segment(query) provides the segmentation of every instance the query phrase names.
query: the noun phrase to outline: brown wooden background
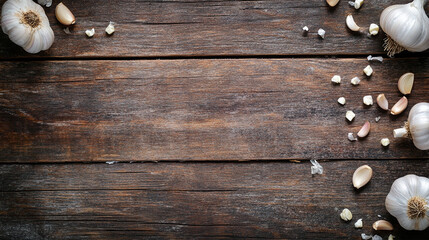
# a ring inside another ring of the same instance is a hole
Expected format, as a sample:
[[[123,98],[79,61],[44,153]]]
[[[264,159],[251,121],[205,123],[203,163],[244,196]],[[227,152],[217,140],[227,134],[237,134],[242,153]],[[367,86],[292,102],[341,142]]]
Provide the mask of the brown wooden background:
[[[377,22],[382,9],[394,3],[407,3],[403,0],[366,1],[360,10],[355,10],[342,0],[336,8],[329,8],[324,0],[212,1],[65,1],[78,20],[68,36],[54,17],[54,7],[45,8],[56,38],[50,50],[34,55],[28,54],[10,42],[5,34],[0,35],[0,239],[116,239],[203,238],[360,239],[360,233],[379,234],[386,240],[389,233],[371,231],[371,223],[381,218],[393,221],[395,239],[428,239],[429,231],[417,232],[404,231],[384,208],[384,200],[394,179],[410,173],[429,177],[429,152],[415,149],[410,141],[393,139],[392,129],[403,125],[409,111],[393,118],[376,106],[363,107],[362,96],[384,93],[393,105],[401,96],[396,87],[398,78],[405,72],[415,72],[415,85],[409,100],[410,105],[429,100],[429,53],[404,53],[380,63],[366,61],[367,54],[382,55],[383,32],[373,38],[346,30],[345,17],[350,12],[361,27]],[[354,169],[368,163],[374,170],[374,179],[360,191],[353,190],[351,179]],[[368,138],[352,143],[347,140],[347,132],[357,132],[367,119],[373,124]],[[326,171],[323,175],[311,176],[309,159],[319,159]],[[354,219],[349,223],[342,222],[338,214],[346,207],[353,211]],[[116,22],[116,33],[108,37],[103,31],[110,21]],[[369,63],[374,69],[373,77],[366,78],[361,71]],[[343,76],[343,82],[336,87],[329,80],[335,73]],[[346,110],[353,110],[357,116],[351,124],[344,119]],[[84,31],[94,26],[97,34],[91,39],[85,37]],[[379,140],[388,136],[392,142],[388,148],[381,147]],[[351,86],[349,80],[356,75],[362,79],[360,86]],[[364,229],[354,229],[352,223],[363,217]],[[323,41],[317,35],[318,27],[327,30]],[[348,100],[344,107],[335,102],[341,95]],[[305,24],[311,29],[307,37],[301,34]]]

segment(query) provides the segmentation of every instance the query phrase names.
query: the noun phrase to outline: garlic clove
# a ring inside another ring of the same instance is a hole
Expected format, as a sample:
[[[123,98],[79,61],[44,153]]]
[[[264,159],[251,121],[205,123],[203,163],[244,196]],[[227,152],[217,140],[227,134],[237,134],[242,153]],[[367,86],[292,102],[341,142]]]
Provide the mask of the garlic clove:
[[[361,80],[357,77],[355,77],[351,79],[351,84],[356,86],[357,84],[358,86]]]
[[[360,28],[355,22],[352,15],[351,14],[346,17],[346,24],[349,29],[353,31],[359,31],[360,29]]]
[[[368,67],[365,67],[363,71],[366,75],[367,77],[368,75],[368,77],[372,75],[373,71],[372,67],[369,65],[366,66]]]
[[[371,95],[366,95],[368,96],[364,96],[363,99],[363,103],[368,106],[374,105],[373,104],[373,99]]]
[[[329,6],[333,7],[337,5],[339,1],[340,0],[326,0],[326,2],[327,2]]]
[[[390,144],[390,140],[387,138],[382,138],[380,141],[381,145],[385,147],[386,147]]]
[[[413,86],[414,80],[414,74],[412,73],[405,73],[399,78],[398,83],[398,88],[401,93],[405,95],[410,94]]]
[[[390,113],[393,115],[397,115],[401,113],[407,108],[408,102],[407,98],[404,96],[392,107]]]
[[[338,98],[337,102],[342,105],[345,105],[346,101],[347,100],[343,97],[339,97],[341,98]]]
[[[373,172],[372,168],[367,165],[363,165],[356,169],[353,175],[352,182],[353,182],[353,186],[358,189],[362,187],[368,183],[371,180]]]
[[[367,136],[370,130],[370,124],[367,120],[365,123],[357,134],[358,137],[363,138]]]
[[[388,110],[388,101],[385,96],[384,94],[379,94],[377,97],[377,103],[380,108],[384,110]]]
[[[363,218],[359,219],[355,222],[354,227],[357,228],[362,228],[363,227],[363,223],[362,219]]]
[[[352,218],[352,214],[350,210],[346,208],[344,209],[343,210],[340,215],[341,219],[343,219],[345,221],[350,221]]]
[[[108,35],[112,35],[115,31],[115,23],[110,21],[108,26],[106,27],[105,31]]]
[[[372,23],[371,25],[370,23],[369,32],[372,36],[373,34],[373,36],[378,34],[379,30],[379,26],[376,24]]]
[[[379,220],[375,222],[374,222],[372,226],[374,230],[386,230],[390,231],[393,230],[393,225],[389,222],[385,220]]]
[[[333,83],[340,84],[341,82],[341,77],[339,75],[335,75],[331,78],[331,82]]]
[[[91,29],[89,29],[85,31],[85,34],[90,38],[92,38],[93,37],[95,33],[95,29],[93,28]]]
[[[354,8],[356,9],[360,9],[361,5],[362,7],[363,1],[364,0],[355,0],[354,4]]]
[[[355,117],[355,113],[352,111],[350,110],[346,112],[346,119],[351,122]]]
[[[55,13],[57,20],[64,25],[68,26],[69,25],[75,24],[75,18],[72,12],[61,2],[56,6]]]
[[[318,34],[323,40],[325,37],[325,33],[327,32],[323,29],[322,28],[318,29]]]

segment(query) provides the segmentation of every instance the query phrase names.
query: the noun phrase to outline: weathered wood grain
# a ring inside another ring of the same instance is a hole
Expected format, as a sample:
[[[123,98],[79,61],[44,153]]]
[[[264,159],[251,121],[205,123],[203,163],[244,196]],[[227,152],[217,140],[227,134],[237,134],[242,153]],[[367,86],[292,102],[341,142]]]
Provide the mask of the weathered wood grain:
[[[324,0],[314,0],[298,1],[294,0],[244,1],[203,1],[199,0],[183,1],[143,1],[131,0],[127,1],[105,0],[78,1],[64,0],[63,2],[72,10],[77,19],[76,25],[71,28],[72,35],[67,35],[63,30],[64,26],[58,23],[54,15],[54,6],[60,1],[55,1],[52,8],[45,8],[56,38],[53,46],[48,51],[33,55],[28,54],[11,42],[5,34],[0,33],[0,59],[25,57],[29,58],[48,57],[74,58],[79,57],[124,57],[233,56],[274,55],[299,55],[308,54],[327,55],[372,54],[383,52],[381,45],[384,34],[369,38],[364,34],[358,35],[346,29],[345,18],[351,12],[359,25],[366,28],[372,23],[378,23],[382,10],[393,3],[408,3],[408,0],[367,1],[360,10],[356,10],[348,5],[347,1],[341,1],[337,7],[331,9]],[[104,31],[110,20],[117,23],[115,35],[108,37]],[[90,39],[85,36],[84,30],[96,28],[96,35]],[[326,37],[323,41],[316,35],[319,28],[326,29]],[[302,36],[302,26],[308,26],[310,30],[308,36]],[[1,5],[6,0],[0,0]]]
[[[384,200],[392,183],[397,178],[410,173],[428,177],[429,160],[385,161],[374,160],[370,161],[339,161],[321,162],[326,174],[313,176],[309,173],[311,164],[307,161],[300,164],[284,162],[232,163],[123,163],[110,165],[106,164],[40,164],[34,165],[20,164],[0,165],[0,195],[0,237],[10,239],[131,239],[138,237],[169,238],[232,238],[339,239],[360,239],[360,233],[378,234],[387,239],[388,232],[376,232],[371,229],[372,222],[378,220],[380,215],[394,224],[396,239],[426,239],[429,230],[422,232],[405,232],[384,208]],[[370,164],[374,171],[374,176],[370,183],[358,192],[353,189],[351,179],[354,169],[363,164]],[[345,206],[355,214],[353,221],[345,224],[338,215]],[[353,222],[363,217],[364,229],[354,229]]]
[[[369,80],[364,78],[362,70],[369,62],[359,59],[280,59],[123,61],[54,61],[32,62],[5,62],[0,67],[2,74],[0,86],[0,162],[110,161],[208,160],[308,159],[357,159],[428,158],[428,151],[418,151],[409,140],[393,140],[392,129],[401,126],[406,119],[409,109],[401,116],[391,117],[376,106],[363,107],[362,96],[384,93],[392,104],[402,97],[397,89],[397,79],[404,73],[410,71],[416,74],[415,86],[409,100],[411,106],[419,102],[428,101],[429,81],[429,58],[412,59],[388,59],[383,63],[372,63],[374,74]],[[366,139],[352,143],[347,140],[347,132],[357,132],[367,119],[372,123],[372,131]],[[343,83],[337,86],[333,85],[330,80],[335,73],[343,76]],[[346,110],[353,110],[357,116],[351,124],[345,121]],[[379,142],[382,137],[391,137],[392,143],[389,148],[382,148]],[[356,75],[363,79],[359,87],[352,86],[349,82]],[[344,107],[336,103],[339,96],[345,96],[348,102]],[[379,124],[373,119],[378,116],[382,116]]]

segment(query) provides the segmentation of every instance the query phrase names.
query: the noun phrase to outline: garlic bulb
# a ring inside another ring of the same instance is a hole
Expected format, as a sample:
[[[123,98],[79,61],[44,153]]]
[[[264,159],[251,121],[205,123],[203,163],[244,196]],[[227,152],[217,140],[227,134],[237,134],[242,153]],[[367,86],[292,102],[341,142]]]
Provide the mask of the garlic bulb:
[[[393,133],[395,138],[400,137],[408,137],[412,138],[414,144],[418,149],[423,150],[429,150],[429,103],[423,103],[425,102],[414,105],[409,114],[408,118],[408,122],[406,122],[404,127],[397,129],[395,129]]]
[[[387,35],[385,41],[384,48],[388,53],[389,56],[393,56],[394,54],[402,52],[405,49],[412,52],[421,52],[429,48],[429,19],[424,10],[424,6],[428,0],[414,0],[412,3],[393,5],[385,9],[382,13],[380,19],[380,24],[383,30]]]
[[[396,217],[400,225],[407,230],[425,230],[429,225],[429,178],[416,176],[417,175],[410,174],[395,180],[388,195],[386,196],[385,205],[388,212],[395,217]]]
[[[30,53],[37,53],[43,50],[49,49],[53,43],[54,39],[54,34],[50,26],[49,21],[42,7],[31,0],[8,0],[3,4],[1,15],[1,26],[4,33],[8,35],[11,41],[24,48],[24,50]]]

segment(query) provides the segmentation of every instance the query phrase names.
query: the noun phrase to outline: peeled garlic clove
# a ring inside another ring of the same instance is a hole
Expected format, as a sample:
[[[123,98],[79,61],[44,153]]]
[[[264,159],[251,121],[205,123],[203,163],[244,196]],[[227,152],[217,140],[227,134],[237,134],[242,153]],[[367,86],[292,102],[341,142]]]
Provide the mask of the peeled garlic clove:
[[[381,145],[385,147],[386,147],[390,144],[390,140],[387,138],[382,138],[380,141]]]
[[[346,101],[347,100],[343,97],[339,97],[341,98],[338,98],[337,102],[342,105],[345,105]]]
[[[354,5],[355,9],[359,9],[362,5],[363,4],[363,0],[355,0]]]
[[[85,33],[89,38],[93,37],[95,33],[95,29],[93,28],[89,30],[84,31],[86,32]]]
[[[377,97],[377,102],[378,106],[384,110],[388,110],[388,101],[385,96],[384,94],[379,94]]]
[[[60,23],[67,26],[75,23],[75,18],[72,12],[61,2],[56,6],[55,13],[56,17]]]
[[[331,78],[331,82],[338,84],[341,83],[341,77],[339,75],[335,75]]]
[[[353,182],[353,186],[358,189],[362,187],[368,183],[372,177],[373,172],[371,167],[370,167],[367,165],[363,165],[356,169],[353,175],[352,182]]]
[[[360,29],[360,28],[355,22],[352,15],[351,14],[346,17],[346,23],[348,28],[353,31],[359,31]]]
[[[393,230],[393,225],[389,222],[385,220],[379,220],[375,222],[374,222],[372,226],[374,230],[389,230],[389,231]]]
[[[364,96],[363,99],[363,103],[368,106],[374,105],[373,104],[373,99],[371,95],[366,95],[368,96]]]
[[[351,79],[351,84],[356,86],[357,85],[359,84],[361,80],[357,77],[355,77]]]
[[[357,134],[358,137],[363,138],[367,136],[370,130],[370,124],[367,120],[365,123]]]
[[[326,0],[326,2],[327,2],[329,6],[333,7],[337,5],[339,1],[340,0]]]
[[[390,113],[393,115],[397,115],[401,113],[407,108],[408,102],[407,98],[404,96],[393,106]]]
[[[108,35],[112,35],[115,31],[115,23],[110,21],[108,26],[106,27],[105,31]]]
[[[346,119],[351,122],[354,118],[355,117],[355,113],[354,112],[349,110],[349,111],[346,112]]]
[[[318,35],[323,39],[324,39],[326,31],[324,29],[320,28],[318,31]]]
[[[362,219],[363,218],[359,219],[355,222],[354,226],[356,227],[354,228],[362,228],[363,227],[363,223]]]
[[[368,77],[372,75],[373,71],[372,67],[369,65],[366,66],[368,67],[365,67],[363,71]]]
[[[414,78],[414,74],[412,73],[405,73],[399,78],[398,83],[398,88],[401,93],[405,95],[410,94],[413,86]]]
[[[370,23],[369,32],[371,35],[377,35],[379,31],[379,26],[376,24],[372,23],[371,25]]]
[[[345,221],[350,221],[352,218],[352,214],[350,210],[346,208],[344,209],[343,210],[340,215],[341,219],[343,219]]]

